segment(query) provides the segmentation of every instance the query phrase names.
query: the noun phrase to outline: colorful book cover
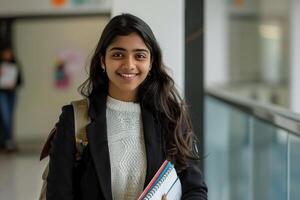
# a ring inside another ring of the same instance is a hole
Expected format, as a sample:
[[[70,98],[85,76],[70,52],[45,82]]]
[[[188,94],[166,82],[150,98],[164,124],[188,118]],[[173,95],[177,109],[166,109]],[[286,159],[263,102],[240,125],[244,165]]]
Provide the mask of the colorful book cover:
[[[180,200],[182,192],[181,189],[181,184],[174,167],[170,162],[166,160],[159,169],[154,176],[148,185],[138,199],[139,200],[155,200],[159,199],[160,200],[163,194],[166,194],[168,200]]]

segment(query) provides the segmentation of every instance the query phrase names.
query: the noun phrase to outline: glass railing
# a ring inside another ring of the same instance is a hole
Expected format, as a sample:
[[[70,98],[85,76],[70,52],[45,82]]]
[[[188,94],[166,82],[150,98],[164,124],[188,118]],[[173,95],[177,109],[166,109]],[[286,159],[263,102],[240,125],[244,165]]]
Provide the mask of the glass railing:
[[[300,116],[281,109],[270,106],[259,105],[255,102],[234,98],[230,95],[221,95],[213,91],[209,91],[205,98],[205,153],[204,164],[205,177],[209,190],[209,200],[300,200]]]

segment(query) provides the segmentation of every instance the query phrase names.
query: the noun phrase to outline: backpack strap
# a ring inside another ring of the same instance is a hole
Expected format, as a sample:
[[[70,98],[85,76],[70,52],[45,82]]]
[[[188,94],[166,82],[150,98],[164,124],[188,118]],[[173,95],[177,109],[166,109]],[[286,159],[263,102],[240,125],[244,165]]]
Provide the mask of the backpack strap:
[[[51,142],[53,138],[56,133],[56,127],[54,127],[50,132],[46,141],[44,145],[40,154],[40,161],[42,160],[49,155],[51,146]]]
[[[72,106],[73,104],[74,116],[75,136],[76,143],[77,155],[76,154],[77,159],[80,159],[81,156],[85,147],[87,146],[88,142],[86,131],[86,125],[90,123],[90,119],[88,115],[88,111],[89,103],[88,98],[80,100],[71,102]]]
[[[77,152],[76,157],[80,157],[85,147],[88,143],[87,137],[86,134],[86,128],[85,130],[86,125],[90,122],[90,119],[88,115],[88,111],[89,103],[88,99],[84,99],[80,100],[71,102],[74,112],[74,125],[75,133],[74,131],[75,136],[76,146],[76,150]],[[42,151],[40,155],[40,160],[41,160],[48,156],[51,148],[51,142],[53,138],[56,133],[56,127],[54,127],[51,131],[48,137],[46,142],[43,147]]]

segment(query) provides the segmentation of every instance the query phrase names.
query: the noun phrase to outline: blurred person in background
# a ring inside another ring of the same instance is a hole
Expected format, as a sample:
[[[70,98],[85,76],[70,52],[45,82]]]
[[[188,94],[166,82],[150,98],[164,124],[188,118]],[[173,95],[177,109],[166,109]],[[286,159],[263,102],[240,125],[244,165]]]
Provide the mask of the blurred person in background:
[[[21,84],[21,75],[19,66],[16,61],[13,50],[10,46],[3,46],[0,51],[0,109],[1,135],[2,141],[1,148],[8,152],[13,152],[17,150],[16,142],[15,142],[13,130],[14,118],[14,112],[16,101],[16,93],[17,89]]]

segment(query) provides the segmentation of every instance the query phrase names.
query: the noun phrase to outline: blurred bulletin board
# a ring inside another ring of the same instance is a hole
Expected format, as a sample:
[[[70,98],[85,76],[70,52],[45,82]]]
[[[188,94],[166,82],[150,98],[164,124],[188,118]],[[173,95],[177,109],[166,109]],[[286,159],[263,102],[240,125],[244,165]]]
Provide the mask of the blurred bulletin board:
[[[0,13],[0,17],[12,17],[27,16],[60,15],[68,15],[72,14],[77,15],[84,14],[82,15],[89,14],[103,14],[101,13],[107,14],[111,12],[112,0],[1,0]]]
[[[20,89],[18,93],[18,101],[16,113],[16,132],[17,140],[30,139],[40,140],[45,138],[52,127],[57,120],[63,105],[71,103],[70,101],[82,98],[77,91],[78,86],[87,78],[87,71],[90,59],[105,25],[109,20],[108,16],[89,17],[38,19],[19,19],[14,23],[13,28],[14,35],[13,36],[17,56],[22,66],[22,70],[24,78],[24,84]],[[57,64],[61,60],[65,62],[66,67],[70,76],[70,81],[68,87],[64,88],[58,88],[55,84],[55,71]]]

